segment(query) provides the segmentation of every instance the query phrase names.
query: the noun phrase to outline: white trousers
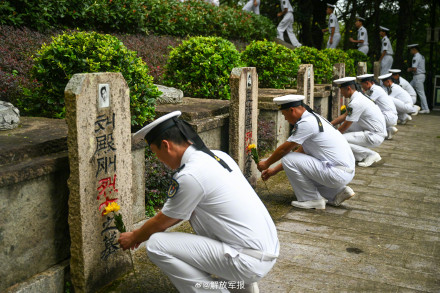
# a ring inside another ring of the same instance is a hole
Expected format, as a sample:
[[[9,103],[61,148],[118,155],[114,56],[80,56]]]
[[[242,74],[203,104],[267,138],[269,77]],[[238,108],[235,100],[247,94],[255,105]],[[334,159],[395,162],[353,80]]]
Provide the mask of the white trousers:
[[[277,38],[283,40],[284,42],[284,31],[288,30],[287,31],[288,36],[293,46],[299,47],[301,44],[297,39],[293,31],[293,27],[292,26],[294,21],[293,12],[289,12],[284,15],[284,16],[277,28]]]
[[[236,283],[243,282],[249,284],[256,282],[266,275],[277,261],[261,261],[253,257],[240,253],[233,248],[219,241],[206,237],[187,233],[173,232],[160,232],[152,235],[146,245],[147,253],[151,261],[157,265],[168,276],[179,292],[230,292],[226,289],[207,288],[216,281],[211,275],[216,275],[222,279],[231,281]]]
[[[355,174],[354,170],[350,173],[334,167],[311,156],[302,153],[292,152],[282,157],[282,164],[290,183],[293,188],[298,201],[303,201],[316,200],[323,197],[331,201],[333,201],[336,195],[341,192],[346,185],[352,180]]]
[[[381,62],[380,75],[383,75],[389,73],[389,69],[391,69],[393,63],[393,59],[392,55],[386,55],[382,58]]]
[[[367,55],[369,50],[369,46],[362,46],[358,48],[358,52],[359,51],[365,54],[366,55]]]
[[[362,161],[367,157],[378,153],[368,148],[374,147],[378,147],[384,140],[384,136],[368,131],[353,131],[351,132],[347,132],[343,134],[350,146],[355,157],[356,161]],[[357,130],[355,126],[353,130]],[[352,126],[355,124],[353,122]]]
[[[424,89],[425,74],[416,74],[418,75],[414,75],[413,78],[410,83],[413,87],[415,90],[420,99],[421,103],[421,106],[422,110],[429,110],[428,103],[427,105],[427,100]]]
[[[386,125],[387,128],[393,126],[397,124],[398,116],[394,113],[391,111],[386,111],[382,113],[385,119]]]
[[[396,109],[398,113],[398,119],[402,121],[407,119],[409,113],[415,112],[414,105],[411,103],[405,103],[402,101],[396,98],[393,98],[394,103],[396,107]]]
[[[333,41],[331,45],[330,42],[330,37],[329,37],[326,48],[336,48],[339,43],[341,39],[341,37],[340,33],[335,33],[333,36]],[[331,35],[330,27],[329,30],[329,31]]]
[[[260,8],[259,10],[260,4],[260,0],[257,0],[257,6],[254,6],[254,0],[249,0],[245,5],[242,10],[252,12],[256,14],[260,14]]]

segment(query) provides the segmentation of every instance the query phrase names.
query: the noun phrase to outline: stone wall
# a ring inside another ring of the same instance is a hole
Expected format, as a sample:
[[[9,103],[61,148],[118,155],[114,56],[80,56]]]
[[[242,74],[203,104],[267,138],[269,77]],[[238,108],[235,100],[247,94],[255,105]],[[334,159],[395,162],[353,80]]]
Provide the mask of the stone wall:
[[[60,284],[57,278],[62,275],[68,266],[67,260],[70,255],[70,239],[67,219],[68,213],[68,196],[67,179],[69,175],[66,140],[67,128],[64,120],[22,117],[21,126],[13,130],[4,131],[0,132],[0,209],[2,213],[0,221],[0,292],[4,292],[9,287],[15,285],[9,292],[61,292],[50,288],[59,288]],[[133,215],[135,223],[145,218],[144,199],[144,150],[145,144],[132,145],[133,171]]]

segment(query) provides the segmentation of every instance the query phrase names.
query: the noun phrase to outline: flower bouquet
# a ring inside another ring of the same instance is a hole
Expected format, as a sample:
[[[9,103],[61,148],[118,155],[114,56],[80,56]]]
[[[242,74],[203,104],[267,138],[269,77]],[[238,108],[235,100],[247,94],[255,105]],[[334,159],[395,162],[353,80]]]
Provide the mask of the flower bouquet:
[[[247,148],[248,153],[249,151],[251,152],[251,156],[254,162],[258,165],[258,164],[260,161],[256,145],[254,144],[249,144]],[[267,189],[269,193],[269,191],[268,187],[265,181],[263,181]]]
[[[120,207],[118,203],[116,203],[116,198],[115,200],[107,204],[102,214],[104,216],[110,213],[113,213],[114,217],[114,222],[117,229],[120,233],[122,233],[126,232],[126,228],[122,218],[122,215],[120,213],[116,213],[120,210]],[[133,270],[135,277],[138,282],[139,283],[135,269],[131,252],[129,249],[129,254]],[[101,210],[101,205],[100,208]]]
[[[345,114],[346,110],[346,105],[342,105],[340,110],[341,112],[341,114]]]

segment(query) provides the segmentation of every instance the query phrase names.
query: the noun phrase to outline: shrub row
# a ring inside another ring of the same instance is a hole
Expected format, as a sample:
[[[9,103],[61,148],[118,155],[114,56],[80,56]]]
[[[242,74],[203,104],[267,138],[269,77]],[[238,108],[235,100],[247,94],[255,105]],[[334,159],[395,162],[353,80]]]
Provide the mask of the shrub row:
[[[187,1],[182,3],[178,1],[168,1],[166,6],[161,0],[151,0],[146,3],[146,9],[148,13],[146,20],[146,27],[150,30],[160,34],[183,36],[192,35],[217,36],[229,39],[240,39],[249,40],[262,39],[266,38],[271,39],[276,36],[276,31],[275,27],[271,21],[265,17],[251,13],[241,11],[224,5],[217,7],[200,0],[196,1]]]
[[[263,16],[245,12],[224,5],[217,7],[202,0],[194,0],[183,2],[176,0],[129,0],[78,0],[62,1],[40,0],[2,0],[0,4],[0,24],[19,26],[26,26],[40,31],[55,28],[77,28],[107,32],[124,32],[128,33],[151,32],[163,35],[184,36],[206,35],[249,40],[275,37],[276,33],[275,27],[270,20]]]
[[[30,76],[29,72],[34,60],[30,59],[31,54],[30,47],[35,51],[39,44],[38,39],[47,39],[44,35],[27,30],[16,30],[6,26],[0,26],[0,54],[0,97],[15,104],[21,109],[23,114],[62,118],[65,113],[63,95],[64,87],[75,72],[121,71],[130,86],[131,94],[132,125],[141,125],[153,117],[155,100],[159,93],[153,84],[150,74],[154,74],[156,81],[172,86],[182,89],[188,97],[230,99],[229,78],[232,68],[242,66],[257,67],[260,87],[283,88],[291,88],[295,86],[298,67],[302,63],[310,63],[314,65],[316,83],[331,82],[332,63],[344,61],[347,65],[347,75],[355,74],[352,60],[342,50],[318,50],[303,46],[293,51],[273,42],[265,41],[252,41],[240,55],[232,43],[219,37],[197,37],[184,41],[178,46],[181,41],[163,37],[151,36],[146,41],[145,36],[137,35],[133,36],[123,35],[112,36],[93,33],[71,32],[55,37],[50,45],[45,45],[35,56],[35,66]],[[138,56],[132,51],[128,50],[120,40],[124,41],[128,47],[138,51]],[[150,72],[142,60],[149,64]],[[14,35],[21,36],[15,38],[16,42],[12,41]]]
[[[100,34],[93,32],[89,33],[83,32],[70,32],[55,36],[50,44],[44,44],[40,50],[36,53],[34,66],[31,70],[31,76],[43,85],[33,90],[25,89],[24,98],[19,100],[17,106],[27,114],[61,118],[65,116],[64,93],[65,86],[75,73],[92,72],[121,72],[125,79],[130,89],[131,125],[141,125],[154,118],[155,101],[160,94],[157,87],[153,85],[153,79],[148,73],[148,68],[140,57],[136,57],[136,52],[128,50],[119,39],[113,36]]]
[[[240,55],[232,43],[221,38],[209,37],[193,37],[172,50],[169,57],[164,78],[165,84],[179,88],[184,91],[185,95],[200,98],[230,99],[229,78],[231,70],[235,67],[241,66],[256,67],[259,77],[259,87],[266,88],[291,88],[295,86],[298,69],[300,64],[314,64],[314,70],[315,82],[319,84],[324,83],[331,83],[334,63],[346,63],[346,76],[352,76],[356,74],[353,60],[344,51],[337,49],[318,50],[314,48],[303,46],[292,51],[284,46],[268,41],[252,41]]]

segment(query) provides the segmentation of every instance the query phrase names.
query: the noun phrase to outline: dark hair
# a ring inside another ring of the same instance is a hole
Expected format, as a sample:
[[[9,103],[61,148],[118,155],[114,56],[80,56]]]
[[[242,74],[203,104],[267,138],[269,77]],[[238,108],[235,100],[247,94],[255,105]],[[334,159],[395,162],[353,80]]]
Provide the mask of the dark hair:
[[[105,90],[107,91],[107,89],[104,85],[102,88],[101,86],[100,92],[102,96],[102,91]]]
[[[357,83],[353,83],[353,84],[348,85],[345,87],[349,87],[354,90],[357,90],[359,85]]]
[[[362,92],[362,89],[359,83],[354,83],[356,84],[350,85],[352,89],[356,90],[357,91]]]
[[[167,140],[172,142],[178,145],[182,145],[188,142],[188,141],[181,132],[177,126],[172,126],[172,127],[163,132],[163,133],[159,134],[151,144],[153,144],[158,148],[160,149],[162,140]]]

